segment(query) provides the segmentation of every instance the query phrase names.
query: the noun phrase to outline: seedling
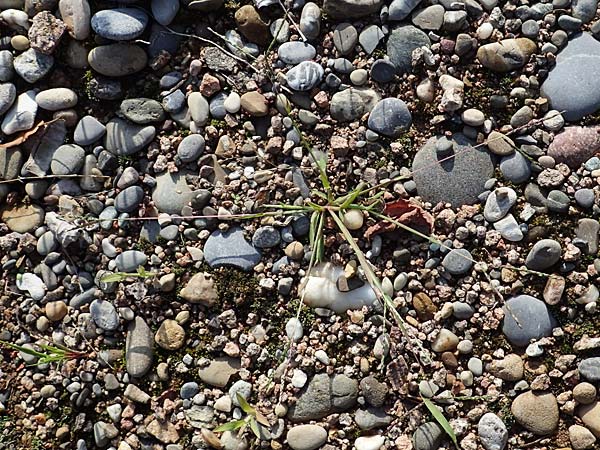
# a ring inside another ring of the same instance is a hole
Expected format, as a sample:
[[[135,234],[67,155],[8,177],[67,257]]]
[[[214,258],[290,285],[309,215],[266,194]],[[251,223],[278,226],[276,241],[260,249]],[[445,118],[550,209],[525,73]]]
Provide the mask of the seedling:
[[[37,345],[43,350],[39,351],[34,349],[4,341],[0,341],[0,344],[8,347],[14,350],[37,357],[39,359],[34,363],[30,365],[35,366],[57,362],[61,364],[69,360],[77,359],[86,357],[90,354],[86,352],[82,352],[65,348],[42,344]]]
[[[270,427],[268,420],[255,408],[250,405],[247,401],[240,393],[236,393],[236,397],[241,408],[247,415],[242,419],[230,421],[214,429],[215,432],[238,431],[240,435],[244,433],[247,428],[249,427],[257,438],[261,438],[260,432],[258,424],[260,424],[266,427]]]
[[[131,273],[125,272],[117,272],[104,276],[99,280],[106,283],[111,282],[120,282],[124,281],[128,278],[138,278],[142,279],[155,277],[157,273],[147,271],[143,266],[139,266],[136,272]]]

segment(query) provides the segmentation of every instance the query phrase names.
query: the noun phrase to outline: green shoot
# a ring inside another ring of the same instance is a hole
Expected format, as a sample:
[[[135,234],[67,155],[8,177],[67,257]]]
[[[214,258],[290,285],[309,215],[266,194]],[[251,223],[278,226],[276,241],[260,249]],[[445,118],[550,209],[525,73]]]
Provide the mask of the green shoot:
[[[101,278],[100,281],[105,283],[114,282],[120,282],[124,281],[128,278],[138,278],[142,279],[155,277],[157,273],[146,271],[145,267],[139,266],[136,272],[131,273],[123,272],[116,272],[112,274],[109,274]]]
[[[447,420],[440,410],[427,398],[422,398],[423,402],[433,417],[443,429],[450,438],[457,449],[460,450],[460,447],[458,445],[457,438],[452,428]]]
[[[214,429],[215,432],[235,431],[239,431],[239,434],[243,434],[248,426],[255,436],[259,439],[261,438],[260,430],[258,425],[260,424],[266,427],[270,427],[268,420],[255,408],[251,406],[243,396],[238,392],[236,396],[241,409],[246,413],[246,417],[242,419],[230,421]]]
[[[0,341],[0,344],[18,351],[38,358],[37,362],[30,365],[34,366],[56,362],[60,364],[68,360],[82,358],[88,356],[88,353],[68,349],[49,345],[41,344],[37,345],[43,350],[39,351],[34,349],[4,341]]]

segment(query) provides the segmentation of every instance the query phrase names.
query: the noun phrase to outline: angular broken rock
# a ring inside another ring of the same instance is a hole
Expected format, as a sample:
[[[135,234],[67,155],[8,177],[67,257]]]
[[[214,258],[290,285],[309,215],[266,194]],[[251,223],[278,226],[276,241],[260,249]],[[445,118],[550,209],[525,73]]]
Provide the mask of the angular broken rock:
[[[209,273],[202,272],[194,275],[180,292],[180,296],[189,302],[202,304],[209,307],[214,305],[218,299],[218,295],[213,278]]]
[[[239,360],[224,357],[222,358],[217,358],[211,362],[208,366],[199,370],[198,374],[201,381],[207,384],[218,387],[225,387],[228,383],[231,376],[235,374],[240,370],[241,364]]]

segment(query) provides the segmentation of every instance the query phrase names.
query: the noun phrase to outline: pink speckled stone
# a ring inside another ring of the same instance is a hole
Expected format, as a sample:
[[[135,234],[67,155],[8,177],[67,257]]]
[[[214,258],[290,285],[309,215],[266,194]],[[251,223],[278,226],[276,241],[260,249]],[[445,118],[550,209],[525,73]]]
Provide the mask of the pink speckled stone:
[[[574,169],[578,168],[590,158],[600,152],[600,126],[590,127],[574,127],[567,127],[562,133],[558,134],[550,145],[548,151],[548,155],[554,158],[556,162],[563,163]]]

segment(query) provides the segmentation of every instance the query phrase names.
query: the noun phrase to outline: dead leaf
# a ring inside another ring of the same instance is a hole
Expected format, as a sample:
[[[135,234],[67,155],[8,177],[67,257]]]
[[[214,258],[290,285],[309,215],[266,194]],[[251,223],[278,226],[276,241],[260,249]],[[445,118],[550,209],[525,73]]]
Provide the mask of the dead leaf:
[[[418,205],[408,200],[401,199],[386,204],[383,213],[388,216],[405,225],[416,228],[420,231],[424,232],[428,234],[433,230],[434,222],[433,216]],[[396,229],[396,225],[385,220],[383,220],[368,228],[365,234],[367,239],[376,234],[392,231]]]
[[[18,146],[24,143],[28,139],[39,131],[46,128],[49,125],[59,119],[55,119],[48,122],[43,121],[38,122],[34,127],[21,133],[15,138],[13,140],[6,143],[0,144],[0,150],[6,150],[10,148]]]

